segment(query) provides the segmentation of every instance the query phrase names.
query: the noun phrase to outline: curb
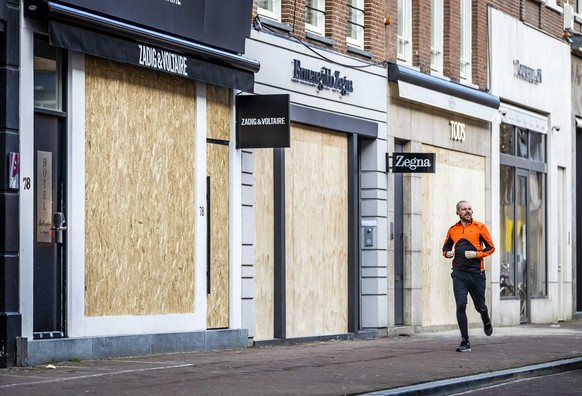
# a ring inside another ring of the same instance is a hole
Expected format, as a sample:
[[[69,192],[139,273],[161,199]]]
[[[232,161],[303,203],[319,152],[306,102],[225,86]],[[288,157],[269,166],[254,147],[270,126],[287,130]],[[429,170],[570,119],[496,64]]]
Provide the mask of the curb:
[[[480,374],[413,385],[377,391],[361,394],[361,396],[422,395],[448,395],[465,391],[474,390],[483,387],[507,382],[519,379],[535,377],[569,371],[578,369],[582,369],[582,357],[567,359],[515,368]]]

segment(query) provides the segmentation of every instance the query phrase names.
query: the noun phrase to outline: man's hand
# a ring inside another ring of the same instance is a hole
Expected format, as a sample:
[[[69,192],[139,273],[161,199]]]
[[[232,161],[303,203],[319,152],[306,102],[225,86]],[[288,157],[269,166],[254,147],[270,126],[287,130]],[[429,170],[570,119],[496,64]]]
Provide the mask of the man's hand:
[[[454,251],[447,251],[446,253],[446,257],[449,258],[453,258],[454,256]]]
[[[468,259],[476,258],[477,254],[477,252],[475,251],[465,251],[465,257]]]

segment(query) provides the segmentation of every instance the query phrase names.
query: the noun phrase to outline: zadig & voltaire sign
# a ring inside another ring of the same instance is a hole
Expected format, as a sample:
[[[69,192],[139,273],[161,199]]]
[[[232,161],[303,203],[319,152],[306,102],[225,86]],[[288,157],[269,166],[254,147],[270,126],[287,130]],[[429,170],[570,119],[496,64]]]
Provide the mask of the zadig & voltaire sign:
[[[318,92],[327,89],[337,92],[339,92],[342,97],[353,92],[353,80],[348,80],[346,76],[341,77],[341,72],[336,70],[332,73],[331,69],[324,67],[322,67],[320,71],[316,71],[301,67],[301,60],[293,59],[293,72],[292,81],[295,81],[307,84],[316,87]]]

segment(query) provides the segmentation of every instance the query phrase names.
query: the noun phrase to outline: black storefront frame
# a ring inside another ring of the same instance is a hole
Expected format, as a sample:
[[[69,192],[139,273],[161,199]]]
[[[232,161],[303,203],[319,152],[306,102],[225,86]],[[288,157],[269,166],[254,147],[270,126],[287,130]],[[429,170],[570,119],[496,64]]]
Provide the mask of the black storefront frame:
[[[361,331],[360,310],[360,259],[359,226],[360,210],[359,155],[361,142],[365,140],[376,139],[378,134],[378,123],[292,104],[290,115],[291,122],[347,133],[348,145],[348,258],[348,335],[333,335],[347,338]],[[285,237],[285,152],[283,148],[275,148],[273,152],[274,168],[274,176],[273,180],[274,188],[274,339],[281,341],[286,341],[286,318]],[[330,336],[307,337],[307,339],[324,339]],[[267,344],[271,341],[260,341],[255,344]]]
[[[20,8],[18,2],[0,1],[0,23],[2,27],[0,33],[0,78],[5,84],[5,91],[0,100],[0,155],[2,159],[0,163],[0,212],[5,215],[0,223],[0,272],[2,296],[0,300],[0,368],[6,368],[17,364],[17,340],[21,337],[22,325],[22,315],[20,311],[20,284],[19,253],[20,249],[19,240],[19,191],[9,189],[8,170],[8,153],[19,153],[20,137],[20,34]]]

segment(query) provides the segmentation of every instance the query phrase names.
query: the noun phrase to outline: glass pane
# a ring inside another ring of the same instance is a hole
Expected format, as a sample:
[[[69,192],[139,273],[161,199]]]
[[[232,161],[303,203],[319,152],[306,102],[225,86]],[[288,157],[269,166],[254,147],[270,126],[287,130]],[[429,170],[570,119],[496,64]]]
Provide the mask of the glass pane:
[[[272,0],[258,0],[258,7],[269,11],[274,12],[274,1]]]
[[[517,238],[516,243],[516,279],[517,291],[520,301],[520,319],[523,323],[527,321],[527,312],[526,308],[527,300],[527,268],[528,264],[527,249],[527,203],[528,199],[527,192],[527,177],[518,175],[516,203],[516,234]]]
[[[35,40],[34,73],[34,106],[37,107],[55,110],[61,110],[60,102],[59,77],[57,61],[57,49],[42,41]]]
[[[500,297],[515,296],[514,281],[515,264],[514,261],[514,229],[515,225],[514,218],[514,182],[515,172],[513,168],[502,165],[500,167],[500,215],[501,233],[500,260],[501,264],[500,273]]]
[[[515,136],[514,131],[515,127],[511,125],[507,124],[501,124],[500,131],[500,152],[504,154],[514,155],[515,153],[514,149],[515,145]]]
[[[545,162],[545,137],[543,134],[537,133],[530,131],[529,135],[529,143],[530,159],[536,161]]]
[[[529,231],[531,242],[529,260],[529,275],[530,295],[538,297],[546,296],[546,254],[545,235],[546,229],[545,222],[544,183],[544,174],[535,172],[531,172],[529,177],[530,205]]]
[[[516,128],[517,132],[517,156],[520,157],[524,158],[528,158],[528,135],[529,135],[527,130],[518,127]]]

